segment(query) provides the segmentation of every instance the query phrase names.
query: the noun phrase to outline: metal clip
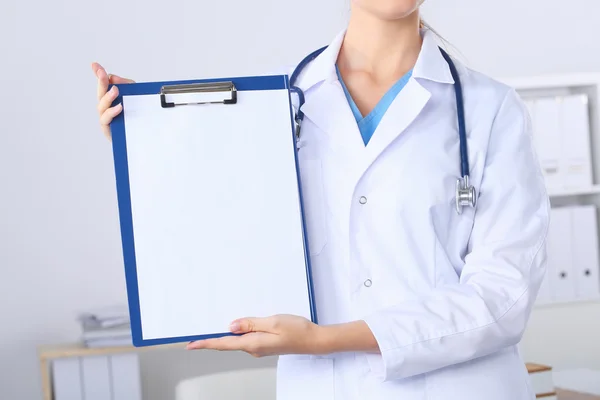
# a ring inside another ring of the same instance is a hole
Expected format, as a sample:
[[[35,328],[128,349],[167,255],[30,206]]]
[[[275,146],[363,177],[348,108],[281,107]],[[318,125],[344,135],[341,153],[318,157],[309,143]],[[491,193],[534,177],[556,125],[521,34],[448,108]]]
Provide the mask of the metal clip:
[[[237,90],[233,82],[206,82],[204,83],[169,85],[163,86],[160,91],[161,105],[164,108],[171,108],[177,105],[206,104],[237,104]],[[182,101],[177,103],[167,101],[168,94],[182,99]]]

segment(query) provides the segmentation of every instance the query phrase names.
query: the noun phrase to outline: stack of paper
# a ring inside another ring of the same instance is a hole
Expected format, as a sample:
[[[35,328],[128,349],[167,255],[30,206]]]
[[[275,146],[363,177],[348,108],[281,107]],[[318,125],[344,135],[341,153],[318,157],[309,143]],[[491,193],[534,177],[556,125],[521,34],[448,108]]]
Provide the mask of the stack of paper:
[[[104,347],[127,346],[132,345],[132,340],[130,323],[127,306],[113,306],[82,313],[78,316],[82,327],[82,341],[88,347]]]
[[[549,366],[531,363],[526,364],[530,378],[532,387],[537,399],[548,400],[557,400],[557,396],[553,378],[552,368]]]
[[[118,305],[101,308],[81,313],[79,316],[80,321],[84,327],[93,329],[114,327],[129,324],[129,314],[126,306]]]

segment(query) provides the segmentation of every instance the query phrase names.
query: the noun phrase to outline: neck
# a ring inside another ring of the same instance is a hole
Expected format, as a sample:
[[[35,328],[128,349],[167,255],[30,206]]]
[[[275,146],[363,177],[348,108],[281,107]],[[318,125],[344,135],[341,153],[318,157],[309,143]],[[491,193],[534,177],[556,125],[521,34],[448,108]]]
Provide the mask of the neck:
[[[419,29],[420,19],[418,10],[403,18],[394,20],[388,20],[382,19],[357,7],[353,7],[352,13],[340,52],[338,60],[340,69],[348,71],[359,71],[370,75],[377,80],[386,80],[392,77],[401,76],[412,69],[418,57],[421,48],[422,40]]]

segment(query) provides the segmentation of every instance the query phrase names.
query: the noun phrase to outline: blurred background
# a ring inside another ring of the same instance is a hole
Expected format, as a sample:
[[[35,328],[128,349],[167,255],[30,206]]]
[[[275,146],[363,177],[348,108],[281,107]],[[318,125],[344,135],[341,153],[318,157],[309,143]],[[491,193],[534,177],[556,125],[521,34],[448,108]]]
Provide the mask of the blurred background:
[[[126,303],[126,296],[111,144],[101,135],[96,114],[96,81],[89,64],[97,60],[110,72],[140,81],[185,79],[280,72],[282,66],[294,65],[307,53],[330,42],[348,20],[349,0],[291,2],[287,0],[222,1],[194,0],[109,0],[98,3],[84,0],[4,0],[0,1],[0,285],[0,400],[39,399],[54,375],[48,373],[55,359],[63,359],[62,344],[77,357],[87,357],[80,347],[83,327],[103,322],[97,314],[88,315],[88,325],[80,318],[82,313]],[[565,185],[550,188],[554,207],[593,206],[593,230],[585,234],[586,274],[598,281],[596,206],[600,205],[600,191],[596,185],[600,160],[598,101],[600,83],[599,2],[595,0],[505,0],[501,2],[470,0],[427,0],[423,8],[424,19],[454,46],[454,51],[471,67],[518,87],[542,125],[549,106],[536,104],[538,97],[584,95],[587,108],[589,166],[592,180],[573,189]],[[571,371],[600,371],[600,293],[578,293],[576,266],[566,261],[552,273],[563,278],[536,308],[521,346],[525,360],[582,376]],[[173,349],[159,349],[139,353],[127,373],[139,374],[139,390],[145,400],[173,399],[179,382],[219,371],[275,366],[274,358],[257,360],[243,354],[199,353]],[[572,276],[574,286],[556,298],[556,289]],[[108,358],[91,366],[100,370],[103,363],[115,369],[119,360]],[[115,315],[103,314],[108,321]]]

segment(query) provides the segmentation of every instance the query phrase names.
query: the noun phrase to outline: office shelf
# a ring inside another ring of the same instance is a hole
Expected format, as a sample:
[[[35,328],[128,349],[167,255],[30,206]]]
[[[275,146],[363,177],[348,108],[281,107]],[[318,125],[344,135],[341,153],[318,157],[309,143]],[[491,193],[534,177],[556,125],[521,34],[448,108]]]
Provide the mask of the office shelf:
[[[600,185],[593,185],[593,186],[582,188],[550,189],[548,192],[549,197],[553,198],[564,197],[570,197],[579,196],[600,194]]]
[[[592,297],[588,298],[567,300],[559,301],[548,301],[540,303],[535,303],[535,308],[540,309],[556,307],[565,307],[577,305],[594,304],[600,304],[600,294],[596,297]]]
[[[529,77],[500,78],[498,79],[519,91],[530,90],[538,90],[564,88],[572,87],[593,86],[600,84],[600,74],[594,73],[580,73],[578,74],[570,74],[544,75]]]
[[[55,400],[52,384],[51,363],[57,359],[107,356],[130,353],[139,353],[164,349],[176,349],[185,350],[185,343],[170,344],[158,346],[150,346],[138,348],[132,346],[128,346],[104,348],[90,348],[85,346],[81,343],[64,343],[66,344],[46,345],[38,347],[38,355],[41,373],[41,379],[43,398],[45,400]]]
[[[600,73],[574,73],[570,74],[542,75],[525,77],[499,78],[499,80],[514,88],[517,92],[529,106],[539,98],[565,98],[571,96],[585,95],[587,99],[587,110],[589,121],[589,136],[587,140],[589,144],[589,153],[590,171],[585,171],[586,177],[591,172],[590,183],[586,184],[581,180],[582,186],[576,187],[555,188],[551,187],[560,184],[561,179],[551,180],[551,185],[547,190],[552,203],[553,211],[568,207],[582,207],[593,206],[600,209]],[[546,309],[572,307],[585,307],[591,305],[600,305],[600,292],[596,295],[588,291],[590,297],[556,301],[549,299],[556,296],[556,292],[561,290],[558,285],[550,285],[549,289],[553,296],[545,296],[537,301],[535,305],[535,309]],[[548,277],[552,274],[557,274],[561,271],[572,271],[577,263],[572,255],[567,258],[556,255],[556,251],[548,251],[548,258],[554,261],[548,271]],[[580,236],[579,246],[565,245],[580,250],[577,254],[581,255],[581,249],[588,249],[588,243],[592,243],[594,238],[587,237],[584,245]],[[536,117],[532,115],[533,129],[548,129],[549,124],[536,124]],[[564,143],[560,143],[558,158],[563,156],[562,152],[568,152]],[[576,185],[579,183],[562,177],[564,185]],[[600,218],[596,218],[595,225],[596,233],[600,231]],[[595,265],[593,277],[597,277],[600,269],[600,265]],[[556,237],[553,243],[554,249],[565,243],[556,243]],[[559,163],[563,175],[566,166]],[[538,139],[538,142],[533,141],[538,145],[547,143]],[[555,214],[555,221],[563,221]],[[596,251],[600,252],[600,247],[598,243]],[[541,150],[548,151],[545,147]],[[572,284],[566,283],[567,287]],[[576,288],[575,293],[580,289]]]

